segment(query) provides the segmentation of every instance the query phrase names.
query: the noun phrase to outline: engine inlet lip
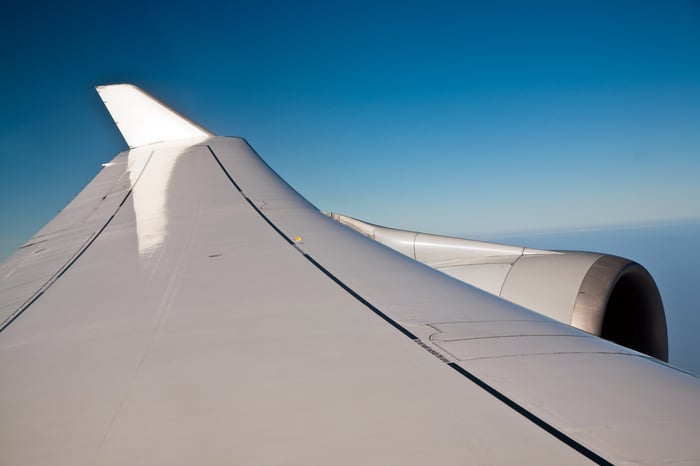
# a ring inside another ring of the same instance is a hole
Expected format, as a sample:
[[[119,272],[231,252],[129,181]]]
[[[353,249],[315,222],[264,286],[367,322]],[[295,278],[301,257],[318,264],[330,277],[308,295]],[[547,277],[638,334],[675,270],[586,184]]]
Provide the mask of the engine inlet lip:
[[[655,282],[647,270],[638,263],[617,256],[603,255],[592,265],[581,283],[574,306],[571,323],[575,327],[601,337],[664,361],[668,362],[668,340],[665,314],[663,304]],[[627,290],[632,290],[634,299],[638,301],[637,309],[630,311],[626,306],[624,310],[619,306],[620,294]],[[631,339],[624,331],[642,333],[634,336],[640,341],[635,345],[624,344]]]

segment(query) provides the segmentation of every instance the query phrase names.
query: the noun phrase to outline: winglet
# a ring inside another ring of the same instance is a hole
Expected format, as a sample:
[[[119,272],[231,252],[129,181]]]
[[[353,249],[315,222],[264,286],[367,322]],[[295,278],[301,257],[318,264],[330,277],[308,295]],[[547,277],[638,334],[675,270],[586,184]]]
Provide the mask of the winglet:
[[[201,126],[163,104],[137,87],[129,84],[115,84],[95,87],[110,114],[130,148],[161,142],[193,138],[201,138],[213,136],[213,134]]]

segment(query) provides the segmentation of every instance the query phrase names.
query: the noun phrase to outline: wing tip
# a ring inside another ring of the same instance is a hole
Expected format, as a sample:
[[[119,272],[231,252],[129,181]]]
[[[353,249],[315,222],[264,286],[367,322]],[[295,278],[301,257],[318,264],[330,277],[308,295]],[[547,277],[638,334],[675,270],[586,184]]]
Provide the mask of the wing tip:
[[[129,83],[95,85],[96,90],[129,147],[133,148],[155,143],[172,141],[184,139],[203,138],[215,136],[210,131],[156,99],[137,86]]]
[[[100,95],[104,92],[110,89],[121,88],[130,88],[142,93],[146,94],[142,89],[137,86],[133,84],[127,83],[110,83],[112,84],[107,84],[95,85],[95,89]]]

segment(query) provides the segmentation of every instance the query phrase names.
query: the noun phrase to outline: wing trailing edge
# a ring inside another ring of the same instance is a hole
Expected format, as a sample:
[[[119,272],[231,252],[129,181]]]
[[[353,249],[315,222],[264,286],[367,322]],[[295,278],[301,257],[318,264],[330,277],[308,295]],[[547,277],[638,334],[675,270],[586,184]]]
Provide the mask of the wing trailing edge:
[[[203,138],[214,136],[211,132],[152,97],[134,85],[126,84],[115,84],[111,85],[96,86],[97,91],[129,147],[133,148],[150,144],[184,139]]]

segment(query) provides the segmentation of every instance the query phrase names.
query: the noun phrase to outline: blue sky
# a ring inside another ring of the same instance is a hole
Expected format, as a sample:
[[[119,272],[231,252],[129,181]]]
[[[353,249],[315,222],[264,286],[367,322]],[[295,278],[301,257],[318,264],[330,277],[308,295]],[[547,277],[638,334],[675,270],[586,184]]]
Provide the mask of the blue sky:
[[[318,207],[392,226],[458,235],[565,229],[590,225],[661,222],[700,218],[700,7],[697,2],[438,2],[247,2],[142,4],[123,2],[9,3],[0,18],[0,102],[0,258],[10,253],[55,215],[125,145],[92,87],[99,84],[131,81],[218,134],[243,135],[275,170]]]

